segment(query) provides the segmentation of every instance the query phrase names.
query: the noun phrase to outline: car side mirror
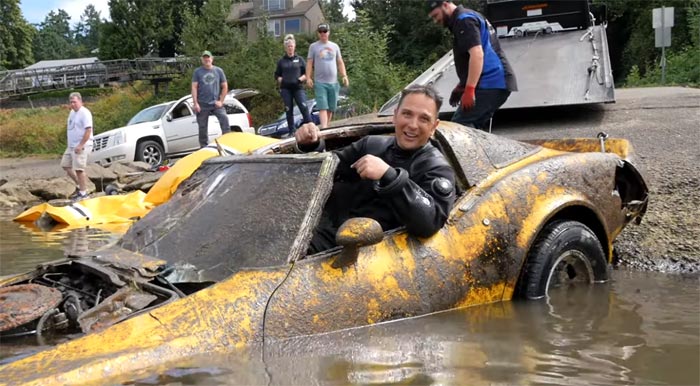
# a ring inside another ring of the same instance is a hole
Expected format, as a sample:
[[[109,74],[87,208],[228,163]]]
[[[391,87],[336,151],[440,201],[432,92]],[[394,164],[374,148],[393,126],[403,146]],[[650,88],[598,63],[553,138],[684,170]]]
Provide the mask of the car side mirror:
[[[171,113],[167,113],[165,117],[166,121],[170,122],[174,119],[173,118]]]
[[[355,262],[359,253],[359,248],[365,246],[373,245],[379,243],[383,238],[383,230],[380,224],[376,220],[369,218],[360,217],[356,218],[350,218],[341,225],[336,233],[336,243],[344,248],[341,253],[332,264],[332,268],[339,268],[347,266]]]

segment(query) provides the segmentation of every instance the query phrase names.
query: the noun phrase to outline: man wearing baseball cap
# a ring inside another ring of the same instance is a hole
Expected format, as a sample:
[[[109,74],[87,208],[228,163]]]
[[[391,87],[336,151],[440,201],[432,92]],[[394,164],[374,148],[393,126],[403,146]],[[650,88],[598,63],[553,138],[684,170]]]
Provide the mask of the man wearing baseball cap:
[[[230,132],[228,117],[223,106],[225,98],[228,92],[228,86],[226,77],[224,71],[220,68],[213,65],[213,55],[209,50],[202,51],[201,60],[202,65],[193,72],[191,90],[193,105],[196,115],[199,132],[199,140],[200,148],[206,147],[209,143],[208,132],[208,123],[210,114],[216,116],[219,122],[222,134]]]
[[[459,82],[452,92],[448,102],[453,106],[458,106],[452,121],[484,130],[488,128],[489,121],[494,113],[507,99],[512,91],[517,91],[517,85],[514,73],[499,43],[494,30],[486,18],[476,11],[456,5],[450,1],[427,0],[429,15],[435,23],[440,24],[449,29],[453,35],[453,46],[454,60]]]
[[[338,82],[338,71],[340,73],[343,85],[347,87],[349,83],[345,66],[339,46],[335,43],[329,41],[330,29],[328,23],[320,23],[317,29],[319,40],[313,43],[309,47],[306,69],[306,79],[308,86],[314,88],[315,97],[320,119],[321,129],[327,128],[337,107],[339,92],[340,88]]]

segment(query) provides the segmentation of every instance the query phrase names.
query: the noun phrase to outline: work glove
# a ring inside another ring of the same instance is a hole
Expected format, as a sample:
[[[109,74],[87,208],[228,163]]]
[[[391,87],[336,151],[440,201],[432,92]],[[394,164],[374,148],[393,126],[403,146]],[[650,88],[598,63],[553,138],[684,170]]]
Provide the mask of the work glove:
[[[473,108],[475,104],[475,87],[471,86],[467,86],[464,92],[461,97],[461,106],[463,110],[467,110]]]
[[[449,103],[452,107],[456,107],[460,100],[462,95],[464,92],[464,87],[459,84],[452,91],[449,99]]]

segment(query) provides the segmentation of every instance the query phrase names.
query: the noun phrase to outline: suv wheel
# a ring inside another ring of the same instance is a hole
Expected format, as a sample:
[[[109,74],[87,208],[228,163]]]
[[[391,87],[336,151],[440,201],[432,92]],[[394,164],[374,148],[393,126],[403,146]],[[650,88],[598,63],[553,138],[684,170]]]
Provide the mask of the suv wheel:
[[[136,151],[135,160],[145,162],[149,164],[153,167],[159,166],[163,162],[164,158],[164,151],[162,146],[158,142],[150,140],[142,142],[138,144]]]

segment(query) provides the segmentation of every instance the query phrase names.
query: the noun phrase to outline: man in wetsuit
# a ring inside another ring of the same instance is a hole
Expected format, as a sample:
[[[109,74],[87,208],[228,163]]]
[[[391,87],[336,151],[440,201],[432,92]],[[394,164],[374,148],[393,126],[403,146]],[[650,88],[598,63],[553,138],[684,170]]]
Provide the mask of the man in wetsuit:
[[[483,130],[489,129],[489,121],[497,109],[504,104],[512,91],[517,91],[517,85],[514,73],[489,22],[478,12],[456,5],[450,1],[428,0],[429,15],[434,22],[450,29],[454,37],[453,42],[454,60],[459,82],[452,92],[448,103],[458,107],[451,121]]]
[[[392,120],[395,127],[395,136],[367,136],[346,147],[334,151],[339,160],[333,189],[309,248],[310,254],[335,247],[335,233],[341,224],[351,217],[367,217],[377,220],[385,231],[405,225],[409,234],[419,237],[430,237],[444,225],[455,199],[455,179],[453,170],[441,152],[429,142],[439,123],[438,114],[442,100],[431,86],[411,86],[403,91]],[[295,135],[300,151],[321,151],[325,149],[324,141],[320,137],[320,130],[314,123],[308,123],[299,128]]]

